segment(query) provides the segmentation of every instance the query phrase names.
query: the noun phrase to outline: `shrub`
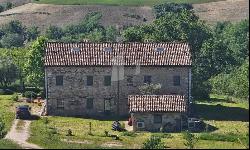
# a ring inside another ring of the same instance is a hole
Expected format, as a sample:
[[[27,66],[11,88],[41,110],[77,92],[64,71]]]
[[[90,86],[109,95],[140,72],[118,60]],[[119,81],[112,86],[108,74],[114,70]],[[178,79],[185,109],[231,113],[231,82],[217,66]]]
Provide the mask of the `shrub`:
[[[23,96],[27,98],[32,98],[30,97],[35,98],[37,97],[37,94],[35,92],[31,91],[28,91],[24,92]]]
[[[16,93],[14,93],[11,98],[13,102],[14,101],[18,101],[18,94]]]
[[[150,138],[146,140],[143,144],[142,149],[162,149],[166,148],[166,147],[163,142],[162,142],[160,137],[156,136],[151,136]]]
[[[202,133],[198,138],[202,140],[206,140],[219,141],[235,142],[236,142],[239,140],[237,139],[241,137],[242,136],[232,133],[225,134],[213,133],[208,134],[210,133]]]
[[[194,135],[188,131],[184,131],[186,132],[183,132],[183,138],[185,139],[185,143],[184,144],[187,148],[188,149],[194,149],[194,144],[195,146],[196,139]]]
[[[2,118],[0,116],[0,139],[4,137],[6,133],[5,128],[5,123],[4,123]]]
[[[130,132],[126,131],[122,133],[123,136],[127,136],[134,137],[136,136],[135,132]]]

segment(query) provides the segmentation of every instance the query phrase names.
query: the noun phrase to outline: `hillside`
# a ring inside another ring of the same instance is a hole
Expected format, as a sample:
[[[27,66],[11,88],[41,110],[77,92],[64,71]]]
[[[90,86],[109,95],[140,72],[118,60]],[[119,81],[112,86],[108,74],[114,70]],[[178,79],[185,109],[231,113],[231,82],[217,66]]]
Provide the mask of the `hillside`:
[[[22,21],[24,25],[29,26],[36,25],[34,26],[39,26],[42,30],[46,29],[48,25],[52,25],[63,26],[81,21],[87,13],[91,12],[98,11],[102,12],[103,16],[101,22],[105,26],[112,25],[121,28],[125,26],[142,24],[145,23],[150,23],[154,18],[152,8],[148,7],[140,7],[118,6],[89,5],[61,5],[41,4],[29,3],[24,5],[16,7],[7,11],[0,13],[0,25],[8,22],[15,19]],[[249,10],[249,0],[228,0],[224,1],[213,2],[201,4],[193,4],[195,12],[199,15],[201,19],[213,24],[218,21],[238,21],[242,19],[249,18],[248,14]]]

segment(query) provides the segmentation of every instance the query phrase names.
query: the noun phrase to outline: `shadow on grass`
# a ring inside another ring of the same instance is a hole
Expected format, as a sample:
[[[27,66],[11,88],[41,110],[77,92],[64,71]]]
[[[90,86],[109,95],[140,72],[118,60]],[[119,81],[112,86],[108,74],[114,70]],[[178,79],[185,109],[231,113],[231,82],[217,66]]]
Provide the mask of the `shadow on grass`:
[[[207,120],[211,120],[226,121],[245,121],[245,122],[249,121],[249,110],[247,109],[242,108],[238,107],[229,107],[223,106],[219,104],[215,105],[200,104],[196,104],[193,106],[194,110],[194,116]]]
[[[20,118],[20,120],[28,120],[32,121],[35,120],[39,120],[40,118],[40,116],[36,115],[32,115],[28,118]]]

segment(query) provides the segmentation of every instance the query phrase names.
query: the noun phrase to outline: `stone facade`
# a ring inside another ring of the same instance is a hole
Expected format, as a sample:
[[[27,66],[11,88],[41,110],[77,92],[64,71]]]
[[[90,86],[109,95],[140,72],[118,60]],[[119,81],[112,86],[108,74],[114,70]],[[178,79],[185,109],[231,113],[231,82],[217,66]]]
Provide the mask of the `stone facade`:
[[[47,112],[48,115],[73,116],[88,116],[90,117],[108,115],[108,114],[112,115],[129,116],[128,105],[128,95],[140,94],[138,87],[139,86],[143,85],[144,80],[144,76],[148,75],[151,76],[152,83],[160,83],[162,87],[159,94],[177,94],[190,96],[190,72],[191,66],[142,66],[140,68],[131,66],[118,69],[114,67],[102,66],[83,66],[79,67],[69,66],[59,67],[47,66],[45,69],[46,82]],[[112,77],[111,86],[104,86],[104,76],[111,75]],[[61,75],[63,76],[63,86],[56,86],[56,76]],[[173,81],[173,76],[180,76],[180,86],[174,86]],[[88,98],[93,98],[93,109],[87,109],[86,107]],[[93,86],[87,86],[87,75],[93,76]],[[110,107],[110,113],[105,113],[104,103],[107,102]],[[128,76],[133,76],[133,85],[128,85],[127,80]],[[115,76],[117,71],[119,81],[116,80],[117,76]]]
[[[146,112],[141,113],[137,112],[138,113],[133,113],[131,114],[133,129],[133,131],[153,131],[155,132],[160,131],[160,128],[163,128],[163,131],[168,132],[172,132],[181,131],[181,128],[182,114],[177,112],[160,112],[162,113],[156,112],[152,112],[144,113]],[[161,116],[161,123],[156,123],[155,120],[155,115]],[[143,122],[143,126],[142,124]]]

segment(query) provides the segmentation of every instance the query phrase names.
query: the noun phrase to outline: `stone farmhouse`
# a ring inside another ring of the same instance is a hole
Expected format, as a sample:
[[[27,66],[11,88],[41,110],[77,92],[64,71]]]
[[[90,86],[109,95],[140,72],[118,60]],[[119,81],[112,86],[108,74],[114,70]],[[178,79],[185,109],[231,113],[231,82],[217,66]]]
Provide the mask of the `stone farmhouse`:
[[[47,111],[47,115],[71,116],[92,117],[115,116],[127,116],[131,113],[138,118],[143,118],[142,112],[145,112],[145,117],[152,120],[152,114],[164,112],[162,118],[167,118],[171,117],[170,122],[174,119],[178,120],[181,114],[187,112],[191,94],[191,54],[189,45],[186,43],[179,43],[175,42],[171,43],[92,43],[88,42],[76,43],[64,43],[51,42],[46,43],[45,54],[45,81],[46,89]],[[145,96],[141,95],[138,87],[146,83],[160,83],[161,87],[159,94],[160,96]],[[139,96],[140,101],[147,100],[142,103],[136,103]],[[163,101],[157,102],[153,99],[160,99]],[[142,109],[135,109],[141,107],[147,107]],[[131,102],[131,108],[128,107]],[[151,109],[152,104],[154,107]]]

